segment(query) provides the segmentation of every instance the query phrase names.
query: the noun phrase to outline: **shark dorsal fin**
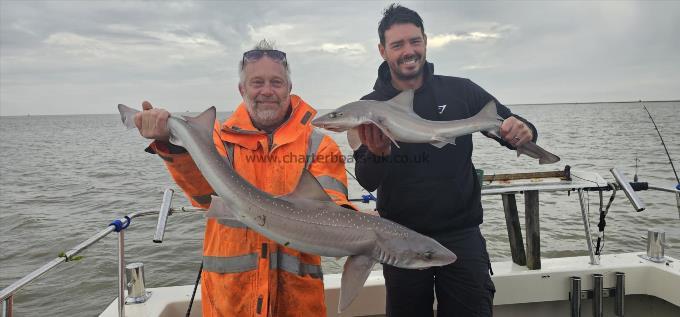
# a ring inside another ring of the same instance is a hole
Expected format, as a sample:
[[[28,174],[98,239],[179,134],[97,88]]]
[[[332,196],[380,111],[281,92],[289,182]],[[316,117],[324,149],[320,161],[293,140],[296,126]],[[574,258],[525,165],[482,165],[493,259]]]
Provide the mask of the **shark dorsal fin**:
[[[300,178],[296,187],[294,191],[286,195],[279,197],[283,199],[289,198],[298,199],[305,199],[321,201],[332,201],[331,197],[327,194],[321,185],[318,181],[307,169],[303,169]]]
[[[212,141],[213,132],[215,124],[216,116],[216,110],[214,106],[212,106],[197,116],[193,117],[183,116],[184,120],[194,129],[199,132],[200,135]]]
[[[414,91],[411,89],[405,90],[400,93],[388,101],[392,106],[399,110],[409,113],[413,113],[413,107]]]

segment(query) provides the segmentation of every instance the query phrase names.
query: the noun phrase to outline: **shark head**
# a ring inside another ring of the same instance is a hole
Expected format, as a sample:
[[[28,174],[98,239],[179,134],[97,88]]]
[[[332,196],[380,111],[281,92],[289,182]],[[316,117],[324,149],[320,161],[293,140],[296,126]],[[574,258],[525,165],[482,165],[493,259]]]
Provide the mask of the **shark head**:
[[[347,104],[313,120],[311,124],[317,127],[336,132],[343,132],[367,122],[366,115],[371,113],[367,111],[369,101],[358,101]]]
[[[412,254],[402,261],[402,265],[406,267],[415,267],[419,268],[421,267],[444,266],[453,263],[457,258],[454,253],[429,237],[422,236],[411,243],[413,248],[408,252]]]
[[[405,236],[401,234],[395,235],[388,233],[378,233],[378,244],[380,249],[376,258],[379,262],[402,268],[415,269],[447,265],[453,263],[457,258],[454,253],[433,239],[428,237],[414,232]]]

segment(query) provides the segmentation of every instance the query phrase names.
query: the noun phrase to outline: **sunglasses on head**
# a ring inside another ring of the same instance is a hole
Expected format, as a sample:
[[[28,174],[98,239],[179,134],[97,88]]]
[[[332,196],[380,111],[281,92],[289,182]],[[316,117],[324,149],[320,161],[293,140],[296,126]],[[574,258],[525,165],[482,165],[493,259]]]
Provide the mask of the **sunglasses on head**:
[[[243,64],[256,61],[260,59],[265,55],[266,55],[275,61],[280,62],[286,62],[286,55],[284,52],[277,50],[265,50],[257,49],[248,51],[243,54]]]

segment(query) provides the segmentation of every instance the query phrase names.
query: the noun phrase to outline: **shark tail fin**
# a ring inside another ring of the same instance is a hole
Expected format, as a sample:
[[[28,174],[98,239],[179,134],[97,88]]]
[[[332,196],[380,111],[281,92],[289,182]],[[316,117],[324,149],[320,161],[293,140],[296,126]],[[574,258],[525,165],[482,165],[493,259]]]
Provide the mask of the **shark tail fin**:
[[[547,164],[551,164],[560,161],[560,157],[544,149],[533,142],[527,142],[521,146],[516,149],[518,158],[522,154],[526,155],[539,160],[539,165]]]
[[[134,122],[134,118],[135,114],[139,112],[139,110],[134,109],[122,104],[118,104],[118,110],[119,110],[122,122],[126,127],[127,129],[131,129],[136,128],[136,126]]]
[[[547,152],[548,156],[544,157],[541,157],[539,160],[539,164],[552,164],[557,162],[560,161],[560,157],[549,152]]]

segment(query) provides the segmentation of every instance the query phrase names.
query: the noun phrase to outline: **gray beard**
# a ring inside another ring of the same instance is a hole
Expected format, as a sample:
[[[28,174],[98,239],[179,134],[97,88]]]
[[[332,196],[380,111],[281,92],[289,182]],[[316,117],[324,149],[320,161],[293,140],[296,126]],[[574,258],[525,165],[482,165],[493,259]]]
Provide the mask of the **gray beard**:
[[[277,115],[279,109],[258,109],[257,104],[253,105],[255,102],[251,100],[246,97],[244,100],[248,105],[247,109],[252,123],[257,129],[265,131],[268,133],[272,132],[282,124],[286,119],[290,110],[286,111],[280,118]],[[251,104],[253,109],[251,112]]]
[[[270,126],[278,123],[284,118],[277,118],[278,110],[269,109],[263,110],[256,110],[251,115],[254,124],[260,126]]]

